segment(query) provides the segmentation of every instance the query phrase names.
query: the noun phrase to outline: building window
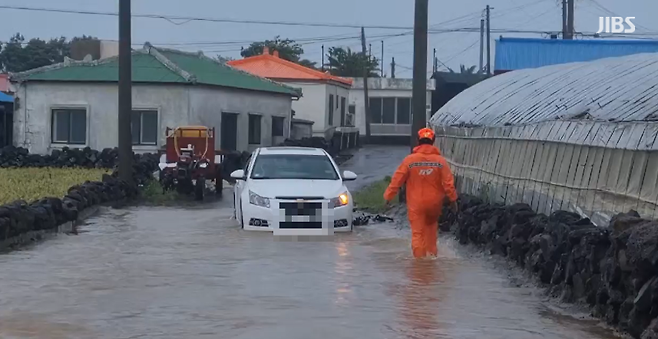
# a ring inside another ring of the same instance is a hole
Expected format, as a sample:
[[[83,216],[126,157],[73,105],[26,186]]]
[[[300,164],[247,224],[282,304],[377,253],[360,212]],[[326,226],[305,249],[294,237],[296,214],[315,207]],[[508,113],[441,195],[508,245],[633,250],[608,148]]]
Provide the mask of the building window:
[[[52,143],[82,145],[86,144],[86,134],[87,128],[86,113],[86,109],[52,109]]]
[[[344,126],[345,126],[346,112],[346,99],[345,97],[341,97],[340,105],[341,115],[341,127]]]
[[[131,127],[132,141],[133,145],[157,145],[158,127],[158,113],[154,110],[133,110],[131,117]]]
[[[396,98],[383,98],[383,102],[382,123],[385,124],[395,124],[395,120]]]
[[[382,98],[370,98],[369,100],[369,104],[371,119],[371,123],[376,123],[378,124],[382,122]]]
[[[248,137],[249,141],[249,144],[256,145],[260,145],[261,141],[261,116],[257,115],[249,114],[249,133]]]
[[[397,115],[396,124],[410,124],[411,110],[411,98],[397,98],[397,112],[396,117]]]
[[[381,97],[379,98],[369,98],[371,117],[371,123],[380,124],[396,124],[409,125],[411,118],[411,98]]]
[[[328,120],[328,124],[329,126],[333,126],[333,122],[334,104],[334,98],[333,94],[330,94],[329,97],[329,105]]]
[[[286,118],[273,116],[272,119],[272,136],[275,137],[280,137],[284,136],[284,131],[285,119]]]

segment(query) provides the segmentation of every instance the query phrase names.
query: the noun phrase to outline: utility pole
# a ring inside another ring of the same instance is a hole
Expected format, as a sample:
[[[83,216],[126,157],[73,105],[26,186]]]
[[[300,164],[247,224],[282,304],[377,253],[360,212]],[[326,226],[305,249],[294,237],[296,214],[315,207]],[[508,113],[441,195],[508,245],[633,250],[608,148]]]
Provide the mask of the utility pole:
[[[575,35],[574,20],[575,11],[574,0],[567,0],[568,6],[568,20],[567,25],[568,35],[568,39],[573,39],[574,35]]]
[[[490,8],[488,4],[487,7],[487,74],[491,76],[491,6]]]
[[[436,48],[433,48],[433,69],[432,74],[436,73],[438,70],[438,60],[436,54]]]
[[[370,126],[371,118],[369,102],[368,85],[369,70],[367,67],[368,63],[364,63],[364,67],[363,72],[364,72],[363,79],[364,100],[365,112],[365,118],[366,140],[363,142],[365,143],[369,142],[371,134],[371,130]],[[366,45],[365,30],[362,26],[361,31],[362,53],[365,58],[367,54]]]
[[[391,78],[395,78],[395,66],[396,66],[394,57],[392,57],[391,68]]]
[[[368,53],[369,57],[372,57],[372,44],[369,44],[369,48]]]
[[[484,53],[484,36],[485,26],[484,19],[480,19],[480,51],[479,68],[479,72],[480,74],[484,73],[483,65]]]
[[[381,44],[381,57],[380,62],[381,76],[383,79],[384,75],[384,65],[383,67],[384,59],[384,42],[382,39]]]
[[[412,124],[410,139],[411,148],[417,147],[417,132],[426,126],[426,115],[427,67],[427,48],[428,26],[428,0],[415,0],[414,40],[414,61],[413,65]]]
[[[131,0],[119,0],[119,55],[118,110],[118,126],[119,178],[129,184],[133,184],[133,170],[132,165],[133,159],[132,148],[131,125],[132,103],[132,96],[131,33]]]
[[[324,59],[325,55],[325,49],[324,45],[321,46],[322,50],[322,54],[321,69],[324,73],[325,69],[325,63]]]
[[[562,0],[562,33],[563,39],[568,39],[568,15],[567,0]]]

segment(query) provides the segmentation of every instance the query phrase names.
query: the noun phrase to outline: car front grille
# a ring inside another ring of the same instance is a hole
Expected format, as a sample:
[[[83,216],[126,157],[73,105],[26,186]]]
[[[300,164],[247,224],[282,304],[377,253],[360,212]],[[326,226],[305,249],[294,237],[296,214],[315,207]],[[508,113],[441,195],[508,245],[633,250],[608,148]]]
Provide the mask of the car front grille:
[[[285,216],[314,216],[321,215],[322,209],[322,202],[280,202],[280,209],[283,211]]]
[[[282,229],[321,229],[322,227],[322,222],[280,222],[279,228]]]

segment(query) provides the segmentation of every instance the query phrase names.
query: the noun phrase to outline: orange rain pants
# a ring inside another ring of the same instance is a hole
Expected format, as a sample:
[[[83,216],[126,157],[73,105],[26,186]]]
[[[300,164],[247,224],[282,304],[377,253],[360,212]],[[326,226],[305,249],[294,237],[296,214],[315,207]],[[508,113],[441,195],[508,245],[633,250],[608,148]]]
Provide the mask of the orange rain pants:
[[[452,202],[457,201],[457,195],[454,185],[454,178],[446,160],[435,146],[429,145],[421,145],[414,148],[413,152],[405,158],[395,172],[389,185],[384,194],[384,199],[391,202],[401,187],[406,184],[406,197],[408,216],[412,233],[412,240],[411,244],[414,257],[418,258],[430,255],[437,256],[437,244],[438,222],[443,204],[446,197]]]

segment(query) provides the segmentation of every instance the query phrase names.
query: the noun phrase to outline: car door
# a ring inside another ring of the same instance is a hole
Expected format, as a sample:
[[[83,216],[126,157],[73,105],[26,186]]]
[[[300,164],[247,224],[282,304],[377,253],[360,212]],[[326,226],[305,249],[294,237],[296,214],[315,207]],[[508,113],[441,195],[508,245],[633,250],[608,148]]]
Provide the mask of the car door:
[[[242,214],[241,203],[242,193],[247,185],[246,180],[237,180],[234,186],[234,201],[235,215],[237,220],[242,221]],[[245,162],[244,173],[245,171],[245,177],[248,177],[250,169],[251,169],[251,165],[255,157],[255,150]]]

